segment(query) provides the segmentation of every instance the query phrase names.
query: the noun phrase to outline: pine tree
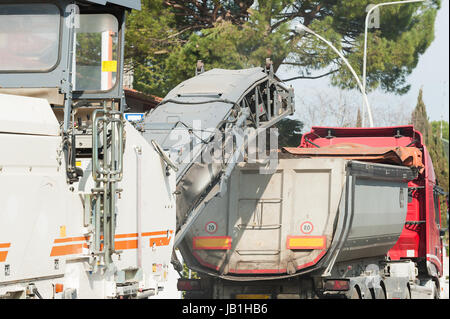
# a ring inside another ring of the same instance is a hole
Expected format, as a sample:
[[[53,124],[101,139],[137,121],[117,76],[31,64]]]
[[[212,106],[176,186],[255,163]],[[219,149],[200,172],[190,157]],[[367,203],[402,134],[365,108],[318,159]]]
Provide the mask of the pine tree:
[[[419,93],[416,106],[414,110],[413,111],[411,119],[412,121],[413,126],[420,132],[421,132],[423,137],[423,141],[427,142],[431,132],[431,127],[429,123],[425,105],[423,101],[423,91],[422,87],[419,91]]]
[[[294,68],[299,77],[309,77],[315,70],[326,70],[323,75],[330,75],[331,84],[346,89],[353,89],[357,87],[355,80],[345,65],[327,45],[308,33],[302,34],[295,33],[294,26],[300,22],[332,42],[334,46],[341,50],[355,70],[361,75],[363,58],[364,26],[367,5],[385,2],[384,0],[353,0],[349,1],[329,0],[194,0],[143,0],[142,11],[134,11],[130,14],[127,27],[126,48],[127,61],[135,70],[135,88],[146,92],[163,96],[174,86],[195,74],[195,62],[202,59],[206,70],[216,67],[227,68],[241,68],[261,66],[269,56],[274,63],[275,72],[282,65]],[[367,92],[379,88],[387,92],[406,93],[410,88],[405,79],[416,67],[420,57],[434,40],[434,25],[436,13],[440,6],[440,0],[432,0],[425,2],[383,7],[380,11],[380,29],[369,29],[367,64]]]
[[[301,121],[293,119],[285,118],[275,125],[278,130],[279,135],[278,144],[278,148],[287,147],[297,147],[300,143],[302,135],[301,132],[303,128],[303,124]]]

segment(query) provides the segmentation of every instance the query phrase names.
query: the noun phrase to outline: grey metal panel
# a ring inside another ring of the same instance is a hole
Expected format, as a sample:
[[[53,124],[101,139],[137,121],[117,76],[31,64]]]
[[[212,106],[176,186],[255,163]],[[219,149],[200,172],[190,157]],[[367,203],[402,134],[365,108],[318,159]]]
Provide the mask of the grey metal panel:
[[[195,105],[180,105],[172,103],[168,103],[157,108],[144,120],[144,127],[146,130],[143,135],[148,141],[154,139],[166,150],[170,149],[177,144],[176,150],[183,149],[183,146],[188,147],[190,142],[190,138],[192,137],[193,146],[201,146],[202,142],[199,137],[206,141],[212,137],[217,126],[226,116],[234,105],[218,102],[205,104]],[[177,157],[173,158],[179,166],[179,170],[176,176],[181,176],[185,173],[185,168],[191,165],[190,154],[182,150],[182,155],[170,154]],[[161,125],[165,123],[175,124],[180,121],[184,124],[178,123],[175,130],[159,129],[155,130],[153,125]],[[191,158],[196,158],[201,149],[196,149]],[[198,128],[198,130],[194,130],[194,135],[190,134],[188,128]],[[183,139],[187,142],[181,143],[179,139]]]
[[[208,96],[220,94],[220,98],[229,100],[235,102],[245,93],[248,88],[258,81],[267,77],[267,75],[261,67],[239,70],[213,69],[187,80],[181,83],[169,92],[163,101],[170,99],[179,98],[183,97],[183,100],[189,101],[192,99],[187,97],[189,95],[195,95],[195,101],[202,94],[204,94],[206,99]]]
[[[381,256],[386,254],[393,246],[397,241],[404,227],[404,223],[406,219],[408,197],[408,183],[400,178],[396,181],[383,179],[353,176],[352,181],[352,197],[350,205],[352,219],[347,238],[339,255],[337,261],[351,260],[373,256]]]
[[[396,166],[386,164],[382,164],[378,163],[376,164],[365,162],[353,161],[348,162],[349,173],[354,176],[365,177],[376,179],[379,179],[395,181],[409,181],[415,179],[417,176],[417,170],[408,167]]]

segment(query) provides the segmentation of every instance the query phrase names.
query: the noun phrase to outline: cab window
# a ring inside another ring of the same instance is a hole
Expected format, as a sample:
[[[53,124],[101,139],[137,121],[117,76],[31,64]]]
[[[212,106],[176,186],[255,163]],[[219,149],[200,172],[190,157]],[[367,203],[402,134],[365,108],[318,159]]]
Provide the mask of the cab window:
[[[75,38],[75,62],[73,68],[76,75],[73,83],[75,91],[107,91],[114,87],[116,81],[118,64],[118,21],[116,17],[110,14],[81,14],[79,27],[76,29]]]
[[[47,71],[51,69],[57,64],[59,55],[60,19],[60,12],[58,7],[52,4],[38,4],[0,4],[0,72],[11,71],[24,72],[43,71]]]

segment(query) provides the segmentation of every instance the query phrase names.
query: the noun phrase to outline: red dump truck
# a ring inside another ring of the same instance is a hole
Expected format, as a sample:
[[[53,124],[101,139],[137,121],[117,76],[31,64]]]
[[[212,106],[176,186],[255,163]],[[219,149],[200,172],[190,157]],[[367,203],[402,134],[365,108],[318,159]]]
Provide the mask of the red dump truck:
[[[195,222],[178,247],[188,267],[199,273],[201,279],[179,279],[178,289],[186,292],[186,298],[349,298],[376,299],[439,298],[439,279],[443,274],[442,241],[439,196],[445,194],[437,183],[431,159],[420,133],[412,125],[380,128],[351,128],[313,127],[311,131],[303,135],[299,147],[280,149],[277,168],[272,174],[260,174],[260,163],[238,163],[229,179],[227,194],[220,198],[216,197],[205,203],[204,212]]]

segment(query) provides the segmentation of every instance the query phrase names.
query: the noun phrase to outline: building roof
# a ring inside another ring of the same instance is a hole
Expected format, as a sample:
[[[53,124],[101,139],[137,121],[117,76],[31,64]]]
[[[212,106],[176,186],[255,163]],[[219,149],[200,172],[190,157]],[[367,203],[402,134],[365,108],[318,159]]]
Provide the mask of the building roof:
[[[124,88],[124,91],[126,95],[134,98],[143,100],[155,104],[155,106],[160,103],[163,99],[160,97],[154,95],[148,94],[143,93],[134,89],[128,88]]]
[[[141,1],[139,0],[86,0],[84,1],[98,4],[102,5],[113,4],[114,4],[131,9],[141,10]]]
[[[124,88],[124,92],[127,104],[129,108],[128,112],[134,112],[132,113],[139,112],[137,113],[149,111],[151,109],[155,108],[163,99],[159,97],[151,94],[146,94],[130,88]]]

